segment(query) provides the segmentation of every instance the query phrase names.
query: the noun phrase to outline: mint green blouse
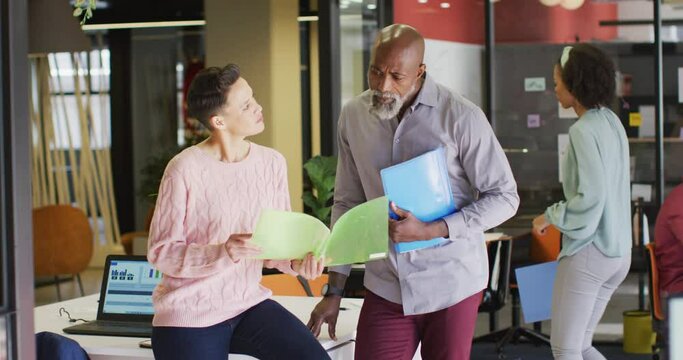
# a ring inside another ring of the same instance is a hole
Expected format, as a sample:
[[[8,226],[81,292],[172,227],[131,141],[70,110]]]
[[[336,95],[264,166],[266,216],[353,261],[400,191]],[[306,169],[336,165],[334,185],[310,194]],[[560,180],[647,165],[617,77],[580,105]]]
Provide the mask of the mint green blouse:
[[[547,221],[557,227],[562,233],[562,249],[558,258],[572,255],[592,243],[606,256],[611,257],[623,256],[630,252],[632,244],[631,222],[629,146],[625,131],[618,117],[611,110],[604,108],[587,110],[569,129],[569,144],[565,155],[561,161],[563,188],[565,200],[550,206],[545,213]]]

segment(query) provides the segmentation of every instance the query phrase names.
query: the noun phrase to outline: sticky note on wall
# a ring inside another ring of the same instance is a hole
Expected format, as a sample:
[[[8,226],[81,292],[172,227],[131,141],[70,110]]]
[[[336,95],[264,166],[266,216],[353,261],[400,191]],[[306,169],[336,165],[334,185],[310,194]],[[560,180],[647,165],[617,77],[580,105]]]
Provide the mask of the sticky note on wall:
[[[538,128],[542,125],[541,124],[540,114],[528,114],[527,117],[527,127],[530,128]]]
[[[640,113],[635,113],[631,112],[633,113],[629,113],[629,126],[634,127],[640,127],[642,123],[642,117]]]

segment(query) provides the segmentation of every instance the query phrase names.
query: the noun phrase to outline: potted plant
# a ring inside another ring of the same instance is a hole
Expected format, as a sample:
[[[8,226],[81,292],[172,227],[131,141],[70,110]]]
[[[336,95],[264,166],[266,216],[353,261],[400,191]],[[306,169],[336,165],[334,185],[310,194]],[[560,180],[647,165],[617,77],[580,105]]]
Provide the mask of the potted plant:
[[[337,159],[335,156],[322,156],[318,155],[308,160],[304,163],[304,167],[308,182],[310,186],[307,186],[303,194],[303,201],[309,213],[320,220],[328,226],[330,225],[331,212],[333,200],[335,180],[336,175]]]

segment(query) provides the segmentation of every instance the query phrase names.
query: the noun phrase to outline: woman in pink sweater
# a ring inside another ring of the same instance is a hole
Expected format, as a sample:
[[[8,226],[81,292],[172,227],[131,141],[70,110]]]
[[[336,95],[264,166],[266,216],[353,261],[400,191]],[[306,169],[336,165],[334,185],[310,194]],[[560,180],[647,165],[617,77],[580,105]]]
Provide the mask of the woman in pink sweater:
[[[202,122],[212,133],[207,140],[180,153],[169,162],[162,180],[150,231],[148,260],[165,275],[153,295],[155,312],[152,340],[155,359],[207,359],[226,360],[230,352],[246,354],[262,359],[325,359],[329,356],[301,321],[277,303],[269,299],[272,292],[260,285],[262,267],[276,268],[285,273],[312,279],[321,274],[324,265],[310,254],[303,260],[281,261],[266,261],[251,259],[261,251],[249,242],[258,217],[263,208],[290,210],[285,158],[274,150],[246,141],[245,137],[256,135],[264,130],[262,108],[256,101],[249,85],[240,75],[238,66],[231,64],[223,68],[212,67],[199,72],[190,85],[187,102],[189,114]]]

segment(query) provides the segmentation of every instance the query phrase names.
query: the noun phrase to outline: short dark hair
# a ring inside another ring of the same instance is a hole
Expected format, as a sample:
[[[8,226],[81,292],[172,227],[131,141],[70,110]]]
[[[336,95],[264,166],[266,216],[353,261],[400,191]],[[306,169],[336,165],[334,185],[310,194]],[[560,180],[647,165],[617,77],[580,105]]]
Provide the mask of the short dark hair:
[[[199,71],[193,79],[189,87],[187,97],[187,109],[189,116],[196,118],[208,129],[212,129],[209,123],[209,118],[213,115],[223,106],[227,103],[227,96],[231,87],[240,77],[240,71],[238,66],[234,64],[229,64],[223,68],[215,67],[210,67]]]
[[[596,47],[588,44],[579,44],[573,45],[566,62],[563,67],[558,59],[558,65],[561,69],[562,79],[567,89],[576,99],[582,105],[588,109],[595,108],[600,106],[607,105],[614,99],[616,83],[615,82],[615,69],[613,61],[602,51]]]

